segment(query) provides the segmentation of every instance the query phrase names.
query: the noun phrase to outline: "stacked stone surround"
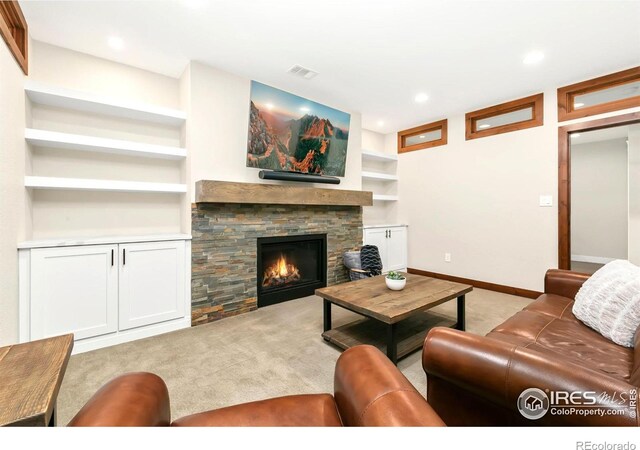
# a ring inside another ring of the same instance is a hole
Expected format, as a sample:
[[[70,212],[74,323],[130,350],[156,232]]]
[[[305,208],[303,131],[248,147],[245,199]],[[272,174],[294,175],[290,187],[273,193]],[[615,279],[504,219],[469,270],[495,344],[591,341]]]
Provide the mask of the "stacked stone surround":
[[[332,285],[348,281],[348,274],[342,262],[342,254],[346,251],[359,249],[362,244],[362,208],[358,206],[324,206],[247,204],[216,204],[202,203],[192,205],[192,326],[257,309],[257,237],[287,236],[309,234],[327,234],[327,284]]]

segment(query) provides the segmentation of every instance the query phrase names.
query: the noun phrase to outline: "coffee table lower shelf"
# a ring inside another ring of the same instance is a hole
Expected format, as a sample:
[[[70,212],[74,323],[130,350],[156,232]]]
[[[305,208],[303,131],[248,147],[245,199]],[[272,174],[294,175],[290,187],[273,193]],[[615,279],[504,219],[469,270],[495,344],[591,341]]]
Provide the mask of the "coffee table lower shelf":
[[[375,319],[366,317],[326,331],[321,335],[325,340],[345,350],[358,345],[367,344],[374,345],[384,353],[387,354],[387,333],[388,325]],[[426,312],[422,312],[397,323],[397,358],[399,359],[421,348],[427,333],[431,328],[438,326],[455,327],[456,321],[438,314]]]

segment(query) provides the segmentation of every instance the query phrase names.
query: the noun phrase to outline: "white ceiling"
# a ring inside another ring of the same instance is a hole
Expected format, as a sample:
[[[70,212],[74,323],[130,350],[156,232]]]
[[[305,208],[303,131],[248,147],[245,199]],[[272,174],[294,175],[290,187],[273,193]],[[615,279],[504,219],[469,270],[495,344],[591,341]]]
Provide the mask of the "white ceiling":
[[[341,109],[362,112],[364,128],[386,133],[483,107],[640,64],[640,1],[514,1],[322,0],[179,0],[169,1],[20,1],[34,39],[177,77],[181,74],[189,60],[197,60]],[[295,63],[320,72],[313,80],[302,80],[284,72]],[[532,50],[542,51],[546,57],[537,65],[527,66],[521,60]],[[115,35],[124,39],[125,49],[116,52],[107,45],[107,37]],[[420,104],[413,102],[417,93],[428,93],[429,100]]]

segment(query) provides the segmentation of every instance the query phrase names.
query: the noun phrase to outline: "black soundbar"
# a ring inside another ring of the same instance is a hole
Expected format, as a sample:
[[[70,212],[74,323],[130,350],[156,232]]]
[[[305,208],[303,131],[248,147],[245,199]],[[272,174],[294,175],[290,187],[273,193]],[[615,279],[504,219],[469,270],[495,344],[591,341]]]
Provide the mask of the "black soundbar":
[[[269,180],[280,180],[302,182],[334,184],[338,184],[342,181],[336,177],[330,177],[321,175],[293,172],[260,170],[259,174],[259,178]]]

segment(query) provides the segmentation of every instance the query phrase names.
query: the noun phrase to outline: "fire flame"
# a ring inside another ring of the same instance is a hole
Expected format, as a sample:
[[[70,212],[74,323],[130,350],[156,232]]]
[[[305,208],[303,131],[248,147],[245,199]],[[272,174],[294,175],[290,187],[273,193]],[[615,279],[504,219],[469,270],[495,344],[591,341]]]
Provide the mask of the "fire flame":
[[[285,285],[300,280],[301,276],[297,267],[293,264],[288,263],[285,257],[281,254],[277,261],[266,269],[264,273],[262,285],[264,287],[276,287]]]
[[[289,275],[289,272],[287,266],[286,260],[283,255],[281,255],[277,263],[277,271],[280,277],[285,277]]]

